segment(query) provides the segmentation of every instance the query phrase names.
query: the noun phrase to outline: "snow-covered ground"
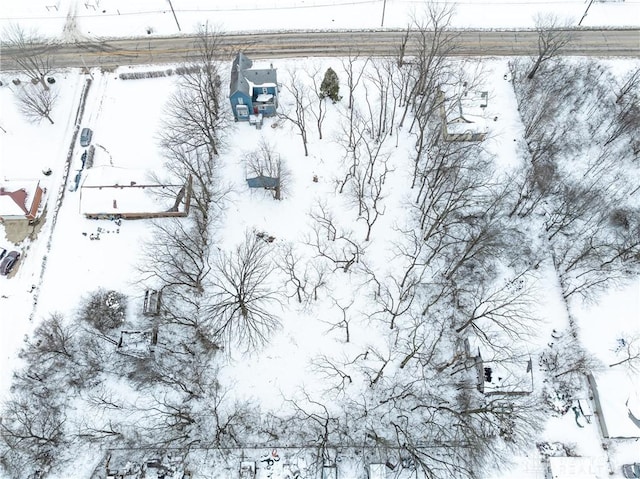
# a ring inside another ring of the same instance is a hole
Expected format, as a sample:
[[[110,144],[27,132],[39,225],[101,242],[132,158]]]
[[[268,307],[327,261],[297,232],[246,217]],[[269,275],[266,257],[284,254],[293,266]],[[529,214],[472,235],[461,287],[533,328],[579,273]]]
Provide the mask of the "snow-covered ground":
[[[161,35],[172,35],[193,32],[206,22],[224,31],[233,32],[264,30],[378,28],[405,28],[412,14],[421,12],[421,2],[412,0],[211,0],[204,2],[197,0],[90,0],[37,0],[26,2],[19,0],[5,0],[0,6],[0,29],[11,22],[26,23],[48,36],[72,41],[105,37]],[[463,28],[530,28],[534,26],[534,15],[551,11],[570,25],[577,25],[590,3],[588,13],[582,22],[584,27],[606,26],[637,27],[640,23],[640,2],[636,0],[593,2],[578,0],[549,1],[541,0],[451,0],[457,11],[452,26]],[[169,5],[176,11],[174,16]]]
[[[13,370],[21,364],[16,353],[41,319],[56,310],[72,318],[83,295],[100,287],[124,291],[130,298],[130,320],[141,310],[144,288],[139,282],[140,247],[149,233],[149,221],[124,221],[120,226],[108,220],[86,220],[80,216],[80,195],[61,183],[68,149],[74,145],[70,181],[80,167],[81,147],[71,142],[76,127],[92,127],[97,150],[95,164],[157,170],[163,165],[157,139],[165,101],[175,86],[175,77],[122,82],[115,73],[95,73],[81,125],[74,122],[85,78],[76,70],[56,73],[59,100],[53,115],[55,125],[26,123],[14,102],[15,88],[0,75],[0,178],[39,179],[46,189],[47,216],[36,238],[20,244],[23,256],[13,278],[0,277],[0,397],[7,398]],[[173,0],[177,21],[165,0],[133,1],[7,0],[0,5],[0,29],[12,21],[34,27],[48,36],[70,40],[100,37],[162,35],[192,32],[206,20],[226,31],[278,30],[283,29],[379,28],[385,6],[384,27],[404,27],[419,2],[395,0],[380,1],[292,0],[208,1],[206,7],[194,0]],[[272,120],[260,131],[245,124],[237,124],[229,134],[230,146],[224,154],[225,178],[234,185],[233,205],[217,238],[222,246],[235,245],[248,229],[275,235],[277,244],[300,240],[315,199],[330,197],[334,192],[333,173],[337,150],[327,145],[338,129],[339,113],[333,108],[328,115],[323,143],[310,134],[310,157],[304,158],[299,138],[287,123],[271,129]],[[332,327],[341,310],[328,303],[325,314],[293,309],[260,357],[231,358],[223,376],[239,397],[252,397],[267,409],[278,409],[283,395],[294,395],[306,383],[311,359],[318,351],[341,341],[343,332]],[[629,436],[636,430],[622,406],[640,410],[639,373],[622,366],[608,367],[621,359],[619,339],[640,335],[640,280],[600,297],[597,304],[573,304],[581,342],[603,365],[595,375],[604,385],[600,401],[613,412],[609,435]],[[579,425],[571,413],[549,420],[540,440],[573,444],[577,455],[590,457],[596,478],[621,477],[621,463],[640,460],[636,442],[611,440],[605,452],[596,421]],[[508,70],[505,59],[485,60],[490,96],[491,138],[487,144],[505,170],[517,163],[522,127],[513,90],[504,77]],[[546,2],[475,2],[457,2],[454,26],[487,28],[532,27],[534,14],[550,10],[577,23],[588,4],[582,1]],[[271,141],[291,168],[295,180],[283,202],[275,202],[261,191],[249,191],[244,180],[243,156],[263,137]],[[539,294],[539,313],[544,320],[530,347],[535,352],[550,339],[551,329],[567,327],[567,317],[556,285],[543,279]],[[593,2],[583,26],[640,26],[640,1],[620,2]],[[490,479],[543,479],[545,467],[534,445],[526,457],[514,458],[514,469],[496,472]],[[289,71],[333,68],[341,71],[339,59],[286,60],[273,60],[285,82]],[[333,292],[334,299],[343,306],[350,301],[351,291]],[[399,136],[398,156],[412,148],[406,136]],[[355,326],[353,333],[375,343],[372,332]],[[393,224],[394,215],[386,214],[375,227],[385,229]],[[630,69],[629,61],[610,62],[621,73]],[[391,193],[397,201],[403,196],[397,187]],[[59,210],[56,205],[62,191],[65,195]],[[100,231],[100,241],[89,239]],[[0,246],[8,245],[0,233]],[[51,167],[50,177],[42,172]]]

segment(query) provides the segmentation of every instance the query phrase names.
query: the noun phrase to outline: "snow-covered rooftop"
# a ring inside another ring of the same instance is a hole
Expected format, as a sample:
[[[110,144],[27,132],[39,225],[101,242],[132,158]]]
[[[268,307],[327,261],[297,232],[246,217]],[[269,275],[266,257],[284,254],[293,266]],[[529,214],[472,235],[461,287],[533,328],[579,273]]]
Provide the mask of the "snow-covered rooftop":
[[[31,209],[35,196],[35,192],[40,183],[36,180],[13,180],[11,181],[4,181],[0,182],[0,216],[22,216],[28,213]],[[17,192],[17,194],[11,194]]]
[[[640,376],[632,370],[626,369],[608,369],[594,374],[596,381],[602,412],[607,431],[609,437],[622,438],[640,438]]]
[[[484,362],[484,394],[511,393],[527,393],[532,392],[533,385],[532,374],[532,367],[525,359],[520,363],[494,362]]]
[[[488,133],[488,125],[486,117],[486,107],[488,103],[488,93],[485,91],[471,91],[464,89],[457,89],[453,91],[446,90],[443,92],[445,96],[444,107],[447,125],[447,133],[452,134],[479,133]]]
[[[176,195],[182,185],[160,185],[147,179],[147,173],[143,170],[130,169],[107,166],[101,166],[87,170],[80,191],[80,213],[86,215],[102,215],[107,214],[116,215],[131,214],[160,213],[168,211],[174,206]],[[181,212],[185,206],[181,203],[181,207]]]

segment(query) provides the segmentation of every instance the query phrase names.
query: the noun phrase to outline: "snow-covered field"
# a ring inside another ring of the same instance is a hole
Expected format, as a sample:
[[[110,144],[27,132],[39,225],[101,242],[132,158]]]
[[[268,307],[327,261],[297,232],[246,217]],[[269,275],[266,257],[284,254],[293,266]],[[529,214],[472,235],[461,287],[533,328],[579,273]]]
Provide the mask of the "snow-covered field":
[[[0,6],[0,29],[10,22],[26,22],[48,36],[70,40],[125,36],[170,35],[193,32],[206,22],[217,27],[222,31],[236,32],[262,30],[377,28],[405,28],[410,16],[421,9],[421,2],[412,0],[212,0],[205,2],[197,0],[88,0],[44,0],[30,1],[6,0]],[[453,0],[456,10],[453,26],[464,28],[530,28],[534,26],[534,15],[543,12],[552,12],[572,25],[577,25],[590,2],[579,0],[547,1],[539,0],[495,0],[490,2],[479,0]],[[636,0],[592,2],[582,23],[584,27],[607,26],[637,27],[640,23],[640,3]],[[170,3],[175,11],[175,18],[171,11]]]
[[[17,246],[24,254],[12,278],[0,277],[0,398],[8,399],[13,371],[23,364],[16,354],[40,321],[55,311],[73,322],[82,298],[99,287],[125,292],[129,298],[128,323],[138,325],[145,288],[138,269],[142,260],[141,251],[151,231],[149,220],[126,221],[86,220],[80,214],[81,192],[68,189],[81,163],[82,150],[73,136],[81,126],[94,129],[95,164],[161,172],[164,163],[158,141],[166,99],[176,90],[176,77],[122,81],[116,72],[94,74],[81,123],[75,121],[85,77],[76,70],[55,73],[59,99],[53,114],[55,125],[27,123],[17,110],[14,85],[0,72],[0,179],[39,179],[46,192],[47,212],[38,236]],[[310,241],[310,213],[322,200],[338,211],[347,211],[354,206],[336,191],[343,153],[337,142],[345,117],[344,101],[329,106],[322,141],[313,127],[309,127],[309,156],[305,158],[298,132],[286,121],[267,120],[261,131],[240,122],[229,127],[227,145],[220,158],[224,182],[232,186],[229,205],[215,234],[216,245],[223,250],[233,249],[249,230],[274,236],[273,250]],[[317,358],[322,355],[347,362],[369,348],[384,351],[387,326],[363,320],[372,304],[362,275],[334,273],[314,305],[297,305],[294,297],[281,310],[282,329],[274,330],[264,351],[248,355],[227,349],[219,377],[233,398],[248,400],[273,413],[287,408],[282,398],[299,398],[303,388],[311,395],[335,399],[325,389]],[[595,303],[570,300],[580,342],[600,366],[594,374],[611,437],[639,437],[627,411],[640,411],[639,371],[612,365],[621,360],[630,339],[640,337],[640,280],[634,279],[597,297]],[[384,27],[404,27],[417,2],[395,0],[362,2],[329,0],[246,2],[208,2],[206,8],[194,0],[172,0],[182,33],[193,31],[206,20],[226,31],[379,27],[385,2]],[[5,1],[0,7],[0,28],[11,20],[33,26],[48,35],[69,40],[110,36],[179,34],[176,21],[164,1],[51,1],[31,2]],[[563,442],[576,454],[592,461],[569,477],[621,477],[620,464],[640,460],[636,439],[602,439],[595,415],[589,424],[571,412],[547,420],[543,433],[533,438],[527,455],[513,458],[513,469],[498,468],[487,476],[493,479],[543,479],[546,470],[535,442]],[[523,131],[506,59],[483,59],[483,87],[489,91],[490,138],[484,143],[502,174],[516,168],[523,160]],[[387,209],[375,226],[365,254],[366,263],[378,271],[393,271],[394,261],[388,248],[406,217],[406,205],[412,192],[407,188],[415,139],[405,127],[388,141],[392,167],[385,202]],[[549,10],[578,21],[586,8],[585,2],[469,2],[458,3],[454,26],[487,28],[532,27],[534,13]],[[535,357],[554,339],[552,332],[568,328],[568,317],[555,276],[547,260],[537,275],[533,296],[535,315],[540,321],[522,349],[533,359],[536,388],[541,376]],[[245,157],[265,138],[284,159],[292,178],[282,201],[274,201],[268,192],[248,189],[245,180]],[[640,2],[593,2],[583,26],[639,26]],[[340,59],[273,60],[284,85],[292,72],[324,71],[330,66],[339,73],[345,93],[343,64]],[[57,478],[87,478],[100,454],[88,448],[72,462],[75,472],[58,472]],[[346,214],[338,222],[362,241],[365,233],[364,222]],[[632,60],[605,62],[619,79],[639,64]],[[62,183],[67,152],[74,147],[68,183]],[[346,344],[342,307],[353,320],[350,326],[350,342]],[[292,97],[282,94],[283,109],[290,105]],[[9,243],[0,233],[0,247]]]

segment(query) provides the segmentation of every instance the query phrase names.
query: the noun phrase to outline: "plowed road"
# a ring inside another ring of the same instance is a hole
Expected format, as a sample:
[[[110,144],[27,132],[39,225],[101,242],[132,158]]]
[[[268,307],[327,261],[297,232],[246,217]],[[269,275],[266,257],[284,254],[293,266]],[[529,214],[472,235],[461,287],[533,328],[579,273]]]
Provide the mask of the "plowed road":
[[[237,34],[220,36],[221,58],[241,50],[255,58],[275,58],[344,56],[350,53],[368,56],[394,55],[398,50],[404,35],[404,31],[322,31]],[[194,50],[194,37],[155,37],[153,38],[118,39],[50,45],[48,49],[57,67],[109,67],[127,65],[173,63],[184,61]],[[535,31],[465,31],[450,32],[455,36],[456,48],[452,54],[460,56],[491,56],[536,55],[538,35]],[[611,57],[615,56],[640,57],[640,29],[590,30],[570,30],[571,40],[561,52],[566,55]],[[10,48],[3,48],[0,59],[0,69],[5,70],[15,69]],[[413,52],[409,41],[406,53],[410,56]]]

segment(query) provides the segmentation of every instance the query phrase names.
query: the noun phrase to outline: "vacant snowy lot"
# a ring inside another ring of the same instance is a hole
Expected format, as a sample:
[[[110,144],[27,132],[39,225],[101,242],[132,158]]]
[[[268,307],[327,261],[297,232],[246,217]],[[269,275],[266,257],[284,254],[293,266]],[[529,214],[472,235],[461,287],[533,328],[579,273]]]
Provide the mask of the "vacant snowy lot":
[[[595,478],[620,473],[620,461],[630,460],[631,443],[612,439],[608,458],[596,422],[575,410],[578,399],[593,405],[584,374],[614,372],[628,379],[621,388],[631,396],[637,369],[638,307],[638,137],[630,118],[638,85],[621,94],[637,64],[575,60],[549,61],[532,82],[526,80],[530,59],[445,62],[426,72],[393,59],[275,60],[280,88],[280,118],[266,119],[261,128],[228,121],[227,87],[230,64],[215,65],[220,75],[221,120],[205,150],[201,145],[167,152],[178,130],[170,112],[190,76],[123,81],[116,72],[94,72],[81,118],[76,116],[85,79],[76,72],[57,75],[55,125],[28,125],[14,103],[17,86],[5,81],[0,91],[3,158],[18,157],[28,148],[32,162],[4,162],[2,175],[47,181],[47,215],[39,234],[19,245],[25,254],[13,278],[1,278],[3,311],[11,311],[16,327],[7,328],[3,383],[3,465],[11,478],[38,469],[51,470],[51,477],[88,477],[108,447],[194,450],[191,470],[221,478],[239,467],[236,455],[199,462],[208,449],[254,446],[254,461],[262,450],[306,447],[298,464],[304,477],[316,477],[322,464],[337,464],[341,477],[364,477],[366,462],[405,464],[406,473],[431,471],[437,477],[470,477],[523,453],[518,477],[541,477],[540,458],[552,451],[591,458]],[[193,196],[188,219],[88,220],[81,215],[82,188],[70,191],[77,170],[86,178],[76,137],[79,127],[93,128],[94,166],[146,170],[149,180],[178,181],[186,160],[192,168]],[[443,98],[434,85],[447,85],[454,113],[471,96],[487,99],[480,118],[470,121],[486,138],[482,141],[443,141]],[[281,200],[272,191],[247,187],[256,162],[279,175]],[[318,99],[319,86],[329,66],[339,75],[341,100]],[[142,315],[145,291],[164,289],[160,316]],[[605,317],[607,294],[619,294],[618,302],[626,304],[610,323]],[[28,335],[20,362],[15,357],[24,333]],[[67,182],[64,175],[66,157],[72,145]]]
[[[45,422],[37,425],[53,435],[47,443],[14,442],[9,468],[35,457],[62,478],[81,461],[87,477],[107,447],[203,447],[258,445],[270,448],[315,444],[326,460],[336,460],[336,444],[372,447],[371,462],[413,456],[440,474],[464,469],[467,460],[509,462],[502,448],[512,445],[527,451],[539,441],[561,441],[575,455],[591,457],[596,478],[632,459],[630,443],[614,439],[608,465],[595,422],[574,419],[573,401],[590,397],[582,375],[585,370],[614,370],[633,384],[633,361],[608,368],[626,357],[616,341],[637,339],[638,282],[628,283],[633,261],[623,269],[602,268],[589,277],[599,258],[581,265],[581,255],[569,256],[588,225],[590,242],[600,233],[616,246],[616,222],[591,225],[574,205],[569,222],[562,199],[564,188],[525,193],[532,154],[556,165],[547,182],[562,174],[562,186],[601,167],[607,156],[584,136],[601,134],[586,114],[594,105],[570,96],[573,112],[560,103],[540,132],[529,120],[527,105],[545,105],[544,98],[525,104],[524,96],[541,94],[527,83],[518,88],[518,71],[505,60],[452,63],[451,82],[487,92],[488,137],[481,143],[434,142],[427,153],[454,164],[422,165],[416,139],[440,122],[439,113],[421,126],[410,110],[400,126],[404,105],[391,66],[386,60],[312,60],[275,62],[282,88],[281,111],[295,119],[295,84],[308,91],[306,124],[309,154],[305,157],[299,127],[283,118],[265,120],[261,130],[242,122],[225,126],[216,163],[216,195],[207,232],[213,246],[205,263],[212,268],[201,280],[211,298],[221,297],[221,276],[234,274],[234,267],[267,265],[247,283],[257,291],[255,329],[222,331],[217,321],[227,313],[206,298],[167,286],[165,310],[158,319],[142,316],[144,290],[164,286],[155,266],[168,267],[159,240],[179,224],[189,228],[192,220],[86,220],[81,215],[81,191],[69,191],[83,150],[74,144],[68,183],[62,184],[63,161],[77,126],[93,128],[94,167],[112,166],[169,176],[161,143],[167,100],[177,91],[180,77],[122,81],[116,72],[94,74],[80,125],[72,124],[84,79],[74,72],[58,77],[55,125],[28,126],[16,111],[14,86],[2,87],[3,125],[12,125],[3,138],[3,150],[19,156],[30,136],[43,138],[42,151],[29,163],[6,163],[5,176],[37,177],[49,182],[46,220],[38,236],[19,245],[25,253],[14,278],[2,278],[3,306],[16,318],[5,351],[15,351],[21,337],[39,324],[48,325],[25,344],[26,369],[20,373],[5,416],[16,422],[20,408],[38,407]],[[601,186],[617,200],[616,209],[637,212],[637,165],[625,152],[632,138],[624,131],[610,142],[620,160],[602,166],[586,218],[612,211],[595,207]],[[485,446],[495,442],[496,451],[422,456],[418,439],[462,420]],[[247,159],[262,147],[280,157],[283,173],[282,200],[273,199],[273,192],[247,187]],[[477,391],[471,361],[478,347],[486,366],[518,376],[509,387],[527,392],[524,396],[485,396]],[[123,318],[116,326],[96,327],[85,307],[99,288],[121,292]],[[316,121],[313,80],[319,81],[329,66],[339,74],[342,99],[334,104],[326,99],[321,140]],[[606,291],[627,283],[615,331],[600,311],[571,292],[578,287],[592,303],[601,297],[600,279],[608,279]],[[155,359],[116,353],[122,331],[157,331]],[[620,86],[633,66],[614,62],[579,64],[577,60],[554,64],[557,69],[593,71]],[[543,477],[537,450],[519,462],[520,477]],[[544,136],[557,150],[535,150],[536,134],[545,135],[570,123],[563,135]],[[64,338],[65,351],[41,350],[44,338]],[[17,362],[12,358],[3,369],[5,392]],[[95,446],[83,458],[72,452],[88,440]],[[249,249],[258,256],[258,263],[238,263]],[[633,242],[637,216],[614,217],[628,220]],[[439,185],[436,172],[458,171]],[[536,440],[530,433],[547,423],[547,430]],[[350,83],[354,92],[354,108],[348,109]],[[553,78],[552,70],[541,73],[540,82]],[[191,334],[218,331],[204,340]],[[590,334],[601,326],[612,335]],[[432,201],[429,211],[419,209],[422,201]],[[572,194],[586,194],[578,181]],[[45,166],[53,169],[52,176],[41,176]],[[563,344],[559,360],[553,343]],[[51,144],[60,151],[51,162]],[[561,253],[572,262],[553,261]],[[32,315],[29,298],[38,299]],[[443,287],[455,277],[455,288]]]

